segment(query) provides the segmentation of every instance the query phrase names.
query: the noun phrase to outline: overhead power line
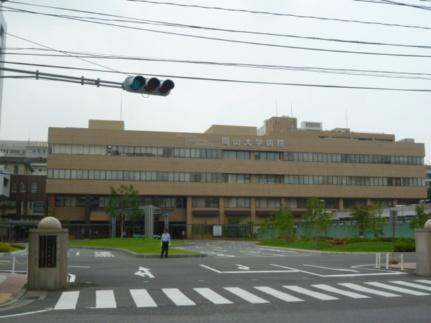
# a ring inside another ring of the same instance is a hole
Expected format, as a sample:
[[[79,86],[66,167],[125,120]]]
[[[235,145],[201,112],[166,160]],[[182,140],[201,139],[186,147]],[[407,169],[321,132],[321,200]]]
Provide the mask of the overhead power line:
[[[214,78],[209,78],[175,75],[154,75],[154,76],[201,81],[224,82],[235,83],[265,85],[288,86],[305,87],[320,88],[339,89],[362,90],[394,91],[409,92],[416,92],[431,93],[431,89],[405,88],[380,87],[362,86],[352,86],[328,84],[299,83],[283,82],[278,82],[256,81],[232,79]],[[98,78],[96,79],[90,79],[83,77],[85,76],[80,77],[57,74],[47,73],[36,71],[25,70],[0,67],[0,70],[14,73],[31,75],[35,77],[35,79],[44,79],[76,83],[84,85],[87,84],[99,86],[104,86],[116,88],[122,88],[122,83],[118,82],[102,80]]]
[[[207,6],[191,4],[186,4],[174,2],[161,1],[141,0],[126,0],[132,2],[139,2],[151,4],[156,5],[164,5],[191,8],[222,11],[231,12],[235,12],[253,14],[269,15],[274,16],[289,17],[320,20],[329,21],[334,21],[352,23],[379,25],[383,26],[394,27],[414,28],[425,29],[429,29],[429,27],[426,27],[414,25],[408,25],[388,23],[384,23],[376,21],[370,21],[347,19],[328,17],[305,15],[291,14],[287,13],[264,11],[252,10],[248,9],[232,8],[212,6]]]
[[[318,41],[334,42],[361,45],[389,46],[394,47],[416,48],[423,49],[431,49],[431,45],[413,44],[406,44],[371,41],[355,40],[350,39],[330,38],[292,34],[286,34],[265,32],[223,28],[219,28],[207,26],[184,24],[176,23],[165,21],[141,19],[130,17],[114,15],[90,11],[85,11],[74,9],[63,8],[55,7],[56,9],[61,10],[94,14],[112,17],[120,17],[123,19],[109,19],[94,17],[73,16],[67,15],[62,15],[30,10],[26,10],[18,8],[3,6],[3,8],[12,9],[10,12],[30,14],[43,15],[57,18],[72,19],[88,19],[94,21],[135,23],[161,26],[185,28],[196,30],[220,31],[222,32],[246,34],[288,38],[309,40]]]
[[[379,4],[389,5],[398,6],[407,7],[424,10],[430,11],[431,9],[431,7],[429,6],[418,5],[414,4],[396,1],[386,0],[355,0],[353,1],[361,2],[365,2]]]
[[[216,66],[247,68],[261,69],[280,70],[302,72],[308,72],[330,74],[373,77],[388,78],[410,79],[431,80],[431,73],[400,72],[380,70],[350,69],[320,67],[310,66],[298,66],[280,65],[258,64],[225,62],[207,61],[181,60],[177,59],[168,59],[141,57],[109,56],[91,55],[71,52],[67,52],[70,54],[66,57],[81,57],[97,59],[133,60],[141,61],[177,63]],[[39,64],[24,62],[4,61],[0,61],[0,63],[51,68],[75,70],[113,73],[130,75],[141,73],[133,72],[119,71],[113,72],[104,70],[60,65],[44,64]],[[65,56],[53,54],[33,54],[45,57],[63,57]],[[6,52],[9,56],[11,53]]]
[[[58,15],[50,14],[45,14],[55,17],[68,19],[96,24],[135,30],[145,31],[155,33],[168,35],[185,37],[197,39],[201,39],[240,44],[247,45],[263,46],[265,47],[290,49],[310,51],[335,53],[346,54],[372,55],[377,56],[386,56],[412,58],[431,58],[431,55],[413,54],[394,53],[384,52],[357,51],[314,47],[298,46],[259,42],[253,41],[240,40],[218,37],[204,36],[200,35],[166,31],[123,25],[108,23],[79,18],[75,18],[68,16],[64,16],[58,17]],[[13,36],[13,34],[8,33],[8,34]]]

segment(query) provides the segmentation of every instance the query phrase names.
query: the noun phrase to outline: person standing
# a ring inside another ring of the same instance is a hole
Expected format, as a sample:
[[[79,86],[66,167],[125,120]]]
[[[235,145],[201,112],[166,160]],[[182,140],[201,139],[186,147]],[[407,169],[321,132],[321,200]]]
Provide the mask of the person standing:
[[[170,243],[171,238],[169,233],[167,229],[165,229],[164,232],[161,237],[161,241],[162,245],[161,250],[161,257],[162,259],[164,254],[166,259],[168,256],[168,251]]]

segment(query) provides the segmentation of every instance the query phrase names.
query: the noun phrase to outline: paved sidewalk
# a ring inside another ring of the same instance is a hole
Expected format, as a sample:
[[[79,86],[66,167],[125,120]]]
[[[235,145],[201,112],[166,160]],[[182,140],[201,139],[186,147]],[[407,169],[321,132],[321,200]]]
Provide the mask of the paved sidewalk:
[[[20,296],[21,291],[23,290],[24,286],[27,282],[27,275],[20,274],[0,273],[0,306],[7,304],[14,300],[15,298]]]

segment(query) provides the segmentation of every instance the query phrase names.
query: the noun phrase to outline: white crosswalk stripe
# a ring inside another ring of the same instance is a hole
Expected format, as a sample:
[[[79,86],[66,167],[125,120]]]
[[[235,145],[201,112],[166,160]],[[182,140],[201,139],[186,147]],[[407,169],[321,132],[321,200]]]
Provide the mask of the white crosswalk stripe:
[[[63,292],[60,297],[54,308],[56,310],[62,310],[75,309],[77,304],[80,291],[69,291],[67,292]]]
[[[399,281],[391,281],[391,283],[392,283],[405,286],[410,287],[427,291],[430,291],[431,293],[431,286],[425,286],[420,284],[409,282],[401,281],[397,280]]]
[[[414,281],[427,284],[431,284],[431,280],[416,280]]]
[[[250,303],[254,304],[258,304],[269,303],[268,301],[245,290],[241,288],[237,287],[226,287],[223,289],[225,289],[235,295]]]
[[[117,307],[115,298],[113,290],[97,290],[96,293],[96,308],[115,308]]]
[[[219,294],[215,292],[209,288],[194,288],[195,291],[208,300],[214,304],[220,305],[221,304],[233,304],[231,301],[225,298]]]
[[[366,282],[366,284],[385,289],[391,290],[393,291],[411,295],[418,296],[425,296],[430,294],[422,292],[395,286],[383,283],[377,282]]]
[[[167,303],[163,302],[157,304],[158,297],[153,298],[152,292],[158,293],[162,292],[175,306],[194,306],[203,298],[215,305],[225,305],[244,302],[252,304],[265,304],[280,300],[287,302],[303,302],[315,299],[323,301],[342,299],[342,296],[349,298],[358,299],[370,298],[371,296],[392,297],[402,297],[406,295],[425,296],[431,294],[424,291],[431,291],[431,283],[427,280],[404,281],[400,280],[392,280],[394,281],[350,283],[314,284],[309,287],[303,287],[295,285],[285,285],[277,287],[263,286],[250,286],[247,290],[240,287],[225,287],[219,292],[207,287],[197,287],[186,293],[191,295],[187,296],[179,288],[166,288],[150,291],[146,289],[130,289],[129,303],[139,308],[156,308]],[[114,309],[118,307],[114,292],[114,290],[98,290],[94,291],[63,291],[54,305],[54,310],[76,310],[79,306],[83,307],[87,304],[94,304],[88,300],[88,295],[95,297],[95,309]],[[121,297],[120,306],[125,306],[127,298]],[[260,297],[259,293],[263,293],[267,296]],[[323,290],[325,293],[320,292],[313,289]],[[282,288],[289,291],[288,293],[281,290]],[[79,302],[80,296],[84,299]],[[298,297],[297,294],[303,295]]]
[[[147,290],[143,289],[132,289],[131,288],[130,293],[135,303],[138,308],[157,307],[157,305],[153,299],[150,295]]]
[[[400,295],[384,291],[377,290],[362,286],[357,284],[351,283],[340,283],[338,284],[356,291],[362,292],[375,295],[386,297],[400,297]]]
[[[258,287],[253,287],[256,289],[267,294],[284,301],[287,302],[299,302],[304,301],[301,299],[286,293],[282,292],[270,287],[266,286],[256,286]]]
[[[302,294],[325,301],[330,300],[337,300],[338,298],[333,296],[327,295],[326,294],[310,290],[302,287],[290,285],[288,285],[283,286],[283,287],[298,293]]]
[[[197,305],[177,288],[163,288],[162,290],[168,298],[170,298],[172,302],[174,302],[175,305],[180,306],[190,306]]]
[[[320,289],[337,294],[338,294],[349,297],[354,299],[358,299],[369,298],[369,296],[353,292],[343,290],[329,285],[323,284],[314,284],[316,285],[311,285],[313,286]]]

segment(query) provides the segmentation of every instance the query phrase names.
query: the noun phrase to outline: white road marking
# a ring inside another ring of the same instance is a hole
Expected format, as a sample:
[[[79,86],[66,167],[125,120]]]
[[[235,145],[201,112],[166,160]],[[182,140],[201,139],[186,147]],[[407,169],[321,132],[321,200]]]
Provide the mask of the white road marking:
[[[416,280],[414,281],[427,284],[431,284],[431,280]]]
[[[250,267],[243,265],[239,264],[235,264],[239,270],[250,270]]]
[[[96,293],[96,308],[115,308],[117,307],[115,297],[113,291],[114,290],[97,290]]]
[[[200,266],[207,269],[217,273],[220,274],[252,274],[271,273],[284,273],[299,272],[299,271],[294,269],[292,270],[257,270],[253,271],[249,270],[235,271],[221,271],[206,265],[200,264]]]
[[[207,269],[217,273],[219,274],[223,273],[223,272],[213,268],[206,265],[200,264],[200,266]]]
[[[170,298],[173,303],[178,306],[190,306],[197,305],[179,290],[180,289],[174,288],[163,288],[162,290],[168,298]]]
[[[332,286],[324,284],[316,284],[312,285],[312,286],[326,291],[345,296],[355,299],[360,299],[369,298],[369,296],[368,296],[353,292],[342,290]]]
[[[233,303],[219,294],[215,292],[209,288],[194,288],[195,291],[208,300],[214,304],[218,304],[216,305],[223,304],[233,304]]]
[[[325,301],[330,300],[336,300],[339,298],[325,294],[307,289],[302,287],[290,285],[284,285],[283,287],[293,291],[299,293],[321,300]]]
[[[130,293],[137,307],[140,308],[157,307],[157,305],[153,299],[147,291],[148,290],[142,289],[132,289],[131,288]]]
[[[150,269],[145,267],[139,266],[138,271],[133,274],[139,276],[144,277],[148,277],[154,279],[155,277],[150,271]]]
[[[68,276],[68,282],[70,283],[74,283],[76,280],[76,275],[72,274],[69,273]]]
[[[352,272],[358,273],[358,271],[353,269],[345,269],[335,268],[320,266],[307,264],[303,264],[304,266],[318,268],[322,269],[326,269],[335,271]]]
[[[431,293],[431,286],[425,286],[420,284],[408,282],[402,281],[389,281],[392,283],[405,286],[423,290],[430,291]]]
[[[416,296],[425,296],[430,294],[422,292],[421,292],[408,289],[400,287],[394,286],[388,284],[376,282],[366,282],[366,284],[385,289],[387,289],[398,292]]]
[[[293,270],[291,271],[296,272],[300,272],[315,276],[324,278],[331,277],[352,277],[371,276],[375,276],[396,275],[401,275],[408,274],[404,272],[392,271],[388,271],[376,273],[372,273],[344,274],[332,274],[324,275],[311,272],[303,270],[297,269],[291,267],[283,266],[275,264],[269,264],[272,266]]]
[[[386,297],[400,297],[400,295],[383,291],[373,289],[356,284],[352,283],[340,283],[338,284],[356,291],[362,292],[375,295]]]
[[[61,295],[54,308],[56,310],[64,310],[75,309],[77,304],[78,299],[80,292],[78,291],[70,291],[68,292],[63,292]]]
[[[46,309],[35,311],[28,312],[22,313],[12,314],[8,315],[0,316],[0,319],[3,318],[17,317],[30,315],[35,314],[42,313],[54,310],[52,308],[48,308]]]
[[[282,292],[270,287],[264,286],[256,286],[254,288],[260,291],[286,302],[299,302],[304,301],[301,299],[286,293]]]
[[[113,254],[109,251],[95,251],[95,257],[111,257],[111,258],[115,257],[114,254]]]
[[[268,301],[253,294],[241,288],[237,287],[224,287],[224,289],[252,304],[258,304],[269,303]]]
[[[76,252],[75,256],[79,256],[80,254],[80,252]]]
[[[89,269],[92,267],[90,266],[86,266],[74,265],[70,265],[67,267],[72,268],[76,268]]]

